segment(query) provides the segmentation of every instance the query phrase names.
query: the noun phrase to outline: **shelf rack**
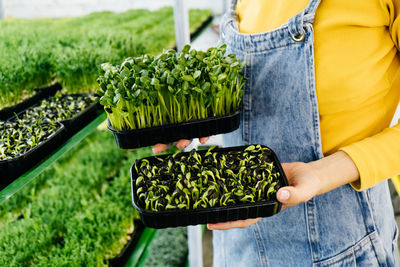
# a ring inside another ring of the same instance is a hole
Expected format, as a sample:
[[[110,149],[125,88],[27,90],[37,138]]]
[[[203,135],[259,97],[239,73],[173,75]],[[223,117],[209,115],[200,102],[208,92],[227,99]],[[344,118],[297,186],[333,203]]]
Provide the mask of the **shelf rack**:
[[[13,182],[4,188],[0,188],[0,205],[30,183],[49,166],[67,152],[84,139],[108,118],[104,112],[81,130],[65,142],[64,144],[48,157],[13,181]],[[188,21],[188,9],[184,0],[174,0],[174,15],[175,21],[179,21],[175,30],[177,42],[177,48],[180,50],[187,43],[196,38],[201,34],[203,30],[211,24],[213,18],[210,17],[190,36]],[[203,266],[202,259],[201,238],[201,234],[205,226],[192,226],[188,228],[189,250],[188,261],[186,266],[197,267]],[[143,260],[143,253],[146,253],[146,248],[153,239],[157,230],[149,228],[145,228],[136,246],[125,267],[130,267],[139,266]],[[2,0],[0,0],[0,20],[2,17]]]

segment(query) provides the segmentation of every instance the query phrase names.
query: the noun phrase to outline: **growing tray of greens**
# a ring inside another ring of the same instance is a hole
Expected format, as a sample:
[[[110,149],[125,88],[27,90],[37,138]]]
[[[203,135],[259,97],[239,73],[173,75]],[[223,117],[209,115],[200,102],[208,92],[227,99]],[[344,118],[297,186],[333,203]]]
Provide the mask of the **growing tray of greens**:
[[[62,96],[59,102],[59,107],[65,107],[66,112],[65,117],[61,122],[68,130],[68,131],[73,133],[81,129],[85,126],[91,121],[99,115],[99,113],[102,109],[100,105],[96,100],[95,94],[70,94]]]
[[[69,94],[65,95],[57,94],[44,100],[39,104],[25,111],[22,115],[28,118],[45,118],[49,120],[61,122],[66,128],[69,135],[73,134],[85,126],[97,116],[101,108],[93,94]]]
[[[97,115],[99,107],[93,95],[86,94],[62,95],[57,93],[55,96],[51,96],[43,100],[38,104],[23,111],[7,121],[0,121],[0,173],[3,178],[1,184],[7,184],[24,172],[28,170],[52,153],[56,149],[68,138],[78,130],[82,128]]]
[[[65,128],[61,123],[53,121],[42,120],[42,119],[17,118],[17,119],[5,121],[0,121],[0,185],[4,186],[12,182],[12,180],[38,163],[48,154],[61,145]]]
[[[172,155],[155,156],[137,160],[131,169],[132,191],[133,205],[139,211],[141,219],[146,226],[156,228],[161,228],[231,221],[252,218],[272,216],[281,210],[281,205],[276,198],[276,193],[279,188],[288,185],[285,175],[278,159],[274,152],[266,146],[258,145],[217,149],[213,147],[206,151],[178,152]]]
[[[102,64],[102,75],[98,80],[100,87],[98,91],[100,105],[103,105],[108,117],[109,128],[114,134],[117,144],[122,148],[134,148],[161,143],[171,142],[184,138],[188,139],[229,132],[238,128],[241,102],[245,80],[242,71],[245,63],[240,61],[234,54],[225,55],[226,46],[208,48],[207,52],[192,50],[188,44],[180,53],[170,49],[155,57],[149,55],[133,58],[128,58],[119,66],[114,66],[108,63]]]
[[[56,92],[62,89],[61,85],[57,83],[48,87],[37,89],[35,91],[36,93],[32,96],[17,104],[0,110],[0,120],[6,120],[10,118],[15,114],[20,112],[26,109],[44,99],[55,94],[56,94]]]
[[[129,240],[128,241],[125,245],[124,247],[118,255],[111,259],[110,259],[108,263],[110,267],[124,266],[133,252],[138,241],[144,229],[144,225],[143,224],[140,220],[136,219],[134,222],[134,232],[129,236]]]

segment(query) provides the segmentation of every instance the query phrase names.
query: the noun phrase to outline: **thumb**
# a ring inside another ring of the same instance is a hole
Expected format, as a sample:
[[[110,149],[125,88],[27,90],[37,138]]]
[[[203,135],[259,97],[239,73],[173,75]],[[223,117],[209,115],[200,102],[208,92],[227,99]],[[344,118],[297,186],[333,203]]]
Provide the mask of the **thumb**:
[[[299,185],[295,187],[293,186],[288,186],[280,188],[277,193],[277,198],[279,202],[280,202],[286,207],[294,206],[307,201],[312,198],[313,194],[310,190],[309,188],[303,188]]]

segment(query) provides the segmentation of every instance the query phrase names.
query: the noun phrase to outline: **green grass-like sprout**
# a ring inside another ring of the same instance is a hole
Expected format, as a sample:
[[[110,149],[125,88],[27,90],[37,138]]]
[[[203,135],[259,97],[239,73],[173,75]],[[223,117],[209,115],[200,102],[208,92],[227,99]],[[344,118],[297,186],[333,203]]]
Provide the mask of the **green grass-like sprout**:
[[[102,64],[102,75],[97,79],[100,86],[98,91],[99,101],[104,107],[111,125],[115,130],[123,130],[138,129],[202,119],[214,116],[222,116],[238,110],[242,99],[245,79],[241,70],[245,64],[233,54],[225,55],[226,45],[210,48],[205,52],[192,49],[187,44],[182,51],[178,52],[172,49],[167,50],[155,57],[148,55],[132,58],[128,58],[119,66],[114,66],[109,63]]]
[[[58,123],[63,120],[70,119],[78,114],[96,100],[92,95],[64,95],[58,94],[41,101],[41,103],[26,110],[8,121],[0,121],[0,160],[10,160],[26,153],[38,145],[46,140],[62,126]]]

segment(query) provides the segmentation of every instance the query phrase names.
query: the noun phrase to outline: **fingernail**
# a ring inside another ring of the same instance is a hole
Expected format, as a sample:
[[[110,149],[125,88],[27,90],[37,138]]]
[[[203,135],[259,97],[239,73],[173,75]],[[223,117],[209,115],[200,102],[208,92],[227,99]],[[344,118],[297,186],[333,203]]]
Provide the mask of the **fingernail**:
[[[152,150],[155,155],[157,152],[157,151],[153,146]]]
[[[279,199],[282,200],[288,200],[290,197],[290,192],[287,190],[281,190],[279,193]]]

